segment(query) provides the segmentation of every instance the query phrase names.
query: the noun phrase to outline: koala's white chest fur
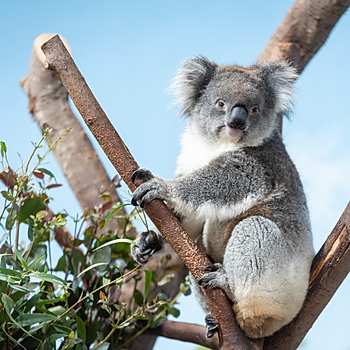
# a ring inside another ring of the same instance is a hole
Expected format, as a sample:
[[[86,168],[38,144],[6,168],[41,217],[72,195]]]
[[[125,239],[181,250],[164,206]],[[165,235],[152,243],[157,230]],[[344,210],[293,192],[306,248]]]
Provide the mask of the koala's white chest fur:
[[[204,236],[211,235],[220,235],[222,230],[217,224],[220,222],[225,222],[241,214],[256,204],[259,199],[258,196],[248,195],[243,201],[236,203],[230,203],[220,207],[210,202],[205,203],[195,208],[178,199],[174,201],[174,207],[176,208],[187,217],[183,224],[185,228],[194,239],[202,232]],[[178,163],[175,175],[176,177],[191,173],[202,167],[206,166],[215,158],[226,152],[234,152],[240,148],[233,143],[226,142],[222,142],[215,144],[211,144],[206,141],[195,126],[188,125],[182,139],[182,149],[178,159]],[[207,227],[210,227],[209,233]],[[203,231],[203,227],[207,228]]]
[[[212,144],[208,143],[194,126],[188,125],[184,134],[183,134],[181,143],[182,149],[178,158],[177,167],[175,175],[176,176],[187,174],[206,165],[211,161],[223,153],[230,151],[234,151],[239,149],[239,147],[233,143],[224,142],[216,144]]]

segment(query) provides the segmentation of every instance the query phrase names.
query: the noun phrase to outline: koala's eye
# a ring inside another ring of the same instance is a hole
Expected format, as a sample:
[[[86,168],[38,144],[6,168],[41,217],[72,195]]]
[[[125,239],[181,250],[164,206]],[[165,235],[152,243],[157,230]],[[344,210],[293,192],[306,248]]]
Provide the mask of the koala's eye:
[[[221,110],[225,110],[226,108],[226,103],[222,100],[218,100],[216,104],[219,109]]]
[[[258,111],[258,107],[257,106],[253,106],[251,109],[251,113],[257,113]]]

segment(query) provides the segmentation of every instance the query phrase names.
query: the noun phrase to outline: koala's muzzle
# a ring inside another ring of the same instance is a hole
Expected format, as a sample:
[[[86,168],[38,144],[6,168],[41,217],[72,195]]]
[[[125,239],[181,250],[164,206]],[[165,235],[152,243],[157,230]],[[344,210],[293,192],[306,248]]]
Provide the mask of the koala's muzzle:
[[[235,129],[242,130],[244,131],[247,127],[248,116],[248,112],[246,108],[242,106],[237,106],[233,108],[231,113],[231,117],[227,125],[232,128]]]

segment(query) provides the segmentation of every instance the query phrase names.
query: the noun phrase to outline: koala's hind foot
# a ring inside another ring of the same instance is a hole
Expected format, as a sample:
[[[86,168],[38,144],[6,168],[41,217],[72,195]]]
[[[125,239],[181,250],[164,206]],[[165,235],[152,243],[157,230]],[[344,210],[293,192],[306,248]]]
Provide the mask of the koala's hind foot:
[[[203,268],[203,271],[208,271],[210,272],[205,274],[199,279],[198,284],[205,288],[211,289],[217,287],[221,288],[227,295],[232,301],[234,298],[234,293],[230,287],[226,271],[222,264],[218,263],[214,263],[216,264],[209,265]]]
[[[213,337],[218,330],[218,325],[216,321],[215,321],[211,315],[212,314],[207,314],[205,317],[205,322],[207,331],[206,333],[206,337],[209,338]]]
[[[131,248],[131,253],[135,261],[142,265],[147,263],[151,256],[163,247],[164,243],[164,238],[159,234],[153,230],[141,233],[136,240],[137,246],[135,245]]]

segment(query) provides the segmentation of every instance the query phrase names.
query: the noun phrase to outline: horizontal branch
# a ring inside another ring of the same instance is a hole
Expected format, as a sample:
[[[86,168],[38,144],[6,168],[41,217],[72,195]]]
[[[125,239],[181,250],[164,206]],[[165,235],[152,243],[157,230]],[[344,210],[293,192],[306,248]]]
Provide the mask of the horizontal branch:
[[[131,175],[139,167],[99,104],[84,79],[58,35],[56,35],[41,46],[46,57],[45,66],[56,73],[67,90],[73,101],[90,130],[111,162],[130,189],[134,191],[136,187],[131,181]],[[173,214],[161,200],[154,200],[145,207],[147,214],[171,246],[195,277],[197,281],[203,274],[203,268],[211,263],[207,257],[196,245],[179,223]],[[219,335],[221,349],[247,350],[251,348],[251,344],[241,331],[235,319],[230,302],[221,289],[216,288],[211,290],[203,289],[213,317],[220,324]]]
[[[149,329],[144,333],[147,335],[156,336],[160,336],[185,342],[189,342],[203,346],[212,349],[219,349],[219,340],[217,335],[211,338],[206,338],[206,329],[204,326],[196,324],[180,322],[177,322],[166,320],[160,326],[156,328]]]

